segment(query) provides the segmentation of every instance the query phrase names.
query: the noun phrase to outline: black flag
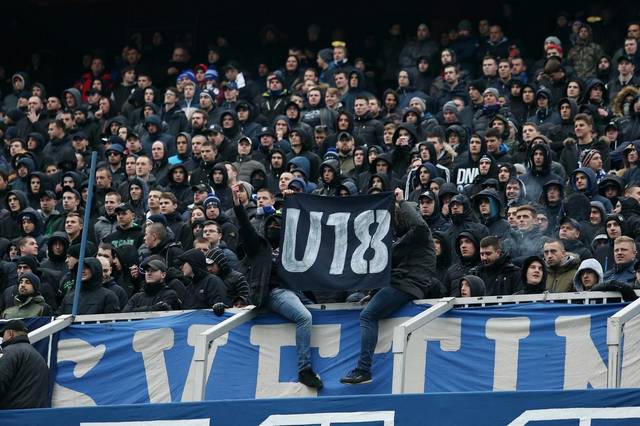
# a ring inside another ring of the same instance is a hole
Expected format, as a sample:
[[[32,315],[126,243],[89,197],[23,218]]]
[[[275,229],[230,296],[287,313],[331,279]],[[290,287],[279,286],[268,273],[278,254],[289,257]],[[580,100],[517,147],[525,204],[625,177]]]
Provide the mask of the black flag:
[[[392,242],[392,223],[393,193],[384,193],[374,195],[347,197],[328,197],[300,194],[286,197],[281,243],[279,275],[286,287],[299,290],[347,290],[379,288],[389,286]]]

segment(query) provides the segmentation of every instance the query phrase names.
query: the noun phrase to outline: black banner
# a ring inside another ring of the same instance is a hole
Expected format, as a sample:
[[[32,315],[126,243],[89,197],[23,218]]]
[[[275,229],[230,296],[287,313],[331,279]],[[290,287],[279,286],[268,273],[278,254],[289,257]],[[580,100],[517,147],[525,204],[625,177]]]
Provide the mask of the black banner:
[[[342,197],[328,197],[300,194],[286,197],[282,234],[279,275],[286,287],[299,290],[346,290],[379,288],[389,286],[392,243],[392,223],[393,193],[384,193],[364,196]]]

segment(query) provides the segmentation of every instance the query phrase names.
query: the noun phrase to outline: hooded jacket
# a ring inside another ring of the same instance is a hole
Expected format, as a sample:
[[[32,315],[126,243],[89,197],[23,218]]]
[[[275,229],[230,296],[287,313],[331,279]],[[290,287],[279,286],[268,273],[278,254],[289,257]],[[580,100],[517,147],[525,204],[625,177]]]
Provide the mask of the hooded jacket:
[[[198,249],[190,249],[180,255],[179,260],[190,265],[194,274],[190,281],[186,287],[186,293],[182,305],[183,309],[207,309],[219,302],[225,303],[226,299],[226,287],[223,281],[218,277],[208,273],[206,263],[206,258],[203,252]]]
[[[573,282],[573,287],[575,291],[581,292],[589,289],[585,289],[581,281],[581,273],[586,270],[590,270],[596,273],[598,277],[598,281],[595,285],[603,282],[603,272],[602,267],[598,261],[594,259],[587,259],[582,261],[577,270],[574,277]]]
[[[80,294],[80,299],[78,307],[78,314],[83,315],[113,313],[120,311],[118,298],[112,291],[107,289],[102,286],[102,266],[99,260],[93,257],[85,258],[84,267],[91,269],[91,277],[87,282],[82,282]],[[74,291],[69,291],[65,296],[62,302],[61,313],[66,314],[71,314],[73,305]]]
[[[530,168],[526,174],[521,177],[522,182],[524,183],[527,189],[527,196],[529,200],[536,202],[539,198],[543,188],[544,184],[551,180],[564,181],[561,177],[551,171],[552,162],[551,151],[549,145],[542,143],[534,143],[531,147],[528,158]],[[533,160],[534,153],[539,150],[541,150],[545,158],[541,167],[535,167]]]
[[[450,255],[451,250],[447,234],[444,232],[434,231],[432,235],[433,235],[434,240],[438,240],[440,242],[441,252],[436,258],[436,271],[435,275],[443,284],[445,281],[445,276],[447,271],[452,264],[451,253]]]
[[[608,199],[598,194],[598,186],[596,174],[590,167],[580,167],[571,173],[569,182],[574,192],[581,192],[585,195],[592,201],[598,201],[602,203],[607,213],[612,211],[613,207]],[[577,190],[575,182],[577,173],[584,173],[587,177],[587,188],[582,191]]]
[[[340,184],[340,171],[339,164],[338,160],[330,159],[323,162],[320,167],[320,171],[319,186],[312,193],[316,195],[327,196],[334,196],[337,194],[338,188]],[[332,180],[328,182],[324,180],[323,176],[325,168],[329,169],[333,172],[333,176]]]
[[[103,238],[103,241],[111,244],[115,248],[119,250],[126,264],[131,265],[136,264],[138,247],[143,244],[144,230],[137,223],[133,222],[129,228],[124,229],[119,225],[116,226],[116,231]]]
[[[60,232],[55,232],[47,239],[47,258],[41,262],[41,268],[46,268],[51,270],[60,271],[60,277],[67,272],[66,259],[67,253],[66,253],[69,246],[69,241],[67,233],[58,231]],[[63,242],[64,250],[61,255],[56,255],[52,247],[53,243],[57,241]]]
[[[447,233],[452,225],[450,220],[443,217],[440,203],[439,198],[436,194],[434,201],[434,213],[430,216],[421,216],[435,235],[436,232]],[[419,196],[417,201],[418,203],[420,199]]]
[[[455,253],[457,257],[457,261],[450,267],[445,275],[443,284],[444,284],[447,290],[447,294],[452,297],[457,297],[460,293],[460,279],[465,275],[469,274],[472,269],[480,264],[480,240],[489,234],[485,233],[477,234],[471,231],[465,230],[460,233],[454,241],[454,245]],[[470,239],[475,247],[475,254],[469,258],[464,258],[461,253],[459,245],[459,241],[463,237]]]
[[[444,292],[440,282],[433,279],[436,268],[436,257],[430,229],[417,212],[413,203],[400,201],[396,217],[399,219],[396,224],[397,238],[393,245],[393,250],[391,262],[391,286],[406,293],[417,299],[424,298],[436,298],[444,296]]]
[[[232,197],[231,190],[228,185],[228,175],[226,167],[223,163],[219,163],[214,165],[209,174],[209,179],[208,183],[214,190],[215,196],[219,199],[221,204],[219,208],[223,211],[225,211],[232,207]],[[221,171],[223,178],[220,183],[216,184],[213,177],[215,171]]]
[[[0,395],[0,409],[46,408],[50,406],[48,393],[49,385],[48,367],[42,355],[30,344],[28,336],[16,336],[9,340],[2,343],[2,357],[3,373],[0,377],[0,387],[3,391]]]
[[[523,265],[521,270],[522,290],[515,294],[540,294],[546,292],[545,284],[548,280],[546,275],[548,274],[546,265],[544,259],[538,256],[532,256],[527,258],[523,261]],[[541,263],[543,268],[543,275],[540,284],[531,284],[527,282],[527,271],[529,267],[534,261]]]
[[[450,242],[454,243],[451,248],[451,254],[452,258],[456,256],[458,248],[455,247],[455,243],[460,235],[463,231],[468,231],[475,235],[478,243],[485,236],[489,236],[489,231],[487,227],[479,222],[472,209],[471,204],[468,198],[461,194],[457,194],[448,202],[456,201],[462,203],[463,207],[463,214],[450,214],[449,217],[452,221],[453,224],[448,233],[448,237]]]
[[[185,213],[187,206],[193,202],[193,191],[191,186],[189,183],[189,174],[187,168],[182,164],[172,164],[169,169],[167,174],[168,188],[178,199],[178,206],[177,210],[181,213]],[[176,182],[173,176],[173,172],[178,169],[182,169],[184,172],[185,180],[180,183]]]
[[[487,295],[484,281],[480,277],[473,275],[465,275],[460,279],[460,283],[461,281],[466,280],[470,288],[470,297],[479,297]],[[460,286],[460,290],[462,290],[462,286]],[[460,295],[457,297],[461,297],[461,293]]]
[[[494,235],[503,238],[509,238],[511,230],[509,223],[502,217],[503,204],[501,199],[494,189],[485,189],[476,194],[472,199],[474,210],[480,218],[481,223],[487,227],[490,235]],[[486,216],[479,214],[479,205],[482,199],[488,199],[490,206],[490,214]]]
[[[9,196],[14,195],[18,198],[20,204],[20,208],[18,212],[9,212],[8,216],[4,220],[0,221],[0,235],[3,237],[11,240],[20,236],[21,223],[18,222],[19,218],[19,213],[28,207],[29,207],[28,199],[24,191],[18,190],[12,190],[6,193],[5,203],[8,207],[8,200]]]

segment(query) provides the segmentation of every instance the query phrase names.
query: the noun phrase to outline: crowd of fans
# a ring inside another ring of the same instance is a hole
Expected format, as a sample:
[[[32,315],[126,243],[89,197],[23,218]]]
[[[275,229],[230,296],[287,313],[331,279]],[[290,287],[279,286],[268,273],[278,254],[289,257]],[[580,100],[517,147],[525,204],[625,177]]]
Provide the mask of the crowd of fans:
[[[340,198],[394,190],[398,207],[407,218],[416,212],[428,226],[426,245],[434,245],[435,263],[424,266],[424,279],[430,283],[405,297],[469,296],[616,289],[632,299],[640,281],[636,241],[640,236],[640,22],[607,30],[621,32],[623,41],[612,51],[604,51],[588,23],[560,17],[557,31],[541,41],[541,57],[525,57],[497,23],[460,21],[453,41],[444,50],[431,38],[428,24],[420,24],[411,40],[386,47],[383,73],[374,80],[363,57],[352,61],[345,41],[289,48],[282,69],[272,70],[263,62],[254,74],[213,46],[203,56],[178,45],[163,61],[145,57],[143,46],[125,45],[118,63],[108,70],[105,56],[93,55],[84,74],[60,94],[52,94],[25,72],[15,72],[2,99],[4,147],[0,153],[0,281],[2,318],[71,313],[82,231],[88,227],[89,242],[83,269],[79,314],[210,308],[220,315],[229,306],[263,305],[308,328],[311,317],[302,304],[369,300],[370,294],[339,292],[294,293],[280,288],[276,266],[284,197],[301,192]],[[310,368],[308,347],[298,351],[301,382],[316,387],[323,385]],[[99,152],[92,204],[88,205],[90,153]],[[379,87],[392,75],[393,87]]]

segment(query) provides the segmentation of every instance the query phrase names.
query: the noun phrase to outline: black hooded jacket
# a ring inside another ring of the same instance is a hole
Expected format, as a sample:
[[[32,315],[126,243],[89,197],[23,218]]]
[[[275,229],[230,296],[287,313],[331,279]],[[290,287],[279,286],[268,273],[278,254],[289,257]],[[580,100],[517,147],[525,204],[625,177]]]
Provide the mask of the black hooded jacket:
[[[522,289],[515,294],[539,294],[543,293],[546,289],[545,283],[547,282],[547,277],[548,273],[545,264],[544,259],[538,256],[532,256],[527,258],[523,261],[523,265],[521,271],[521,275]],[[526,277],[527,273],[527,270],[533,261],[537,261],[541,263],[543,267],[543,274],[541,282],[538,284],[529,284]]]
[[[529,200],[537,202],[543,189],[544,184],[552,180],[563,181],[561,177],[551,171],[551,166],[552,160],[550,147],[546,144],[542,143],[536,143],[531,146],[529,153],[529,163],[531,167],[527,173],[521,177],[522,182],[524,183],[527,189],[527,196]],[[544,156],[544,161],[541,167],[535,167],[533,161],[534,152],[541,149]]]
[[[433,231],[433,239],[440,241],[441,252],[436,259],[436,270],[435,275],[441,283],[445,283],[445,275],[452,263],[451,254],[450,255],[451,250],[448,237],[446,232]]]
[[[391,286],[397,289],[409,294],[415,298],[437,298],[445,295],[441,283],[433,279],[436,271],[436,261],[435,250],[429,226],[422,219],[411,202],[401,201],[396,216],[398,220],[396,227],[398,237],[393,246],[391,273]]]
[[[457,261],[450,267],[445,275],[443,284],[446,286],[448,296],[455,297],[460,294],[460,279],[465,275],[469,274],[472,269],[480,264],[480,240],[489,234],[483,233],[477,234],[471,231],[465,230],[460,233],[454,241],[454,247]],[[464,258],[460,252],[459,241],[463,236],[470,239],[475,247],[475,254],[469,258]]]
[[[450,251],[452,259],[456,256],[458,249],[455,245],[459,235],[464,231],[468,231],[474,235],[478,242],[485,236],[489,236],[489,230],[485,225],[481,224],[473,212],[469,199],[466,196],[458,195],[453,198],[463,203],[463,214],[450,214],[450,219],[452,220],[453,224],[448,233],[449,241],[453,243]]]
[[[87,281],[82,283],[80,293],[80,298],[78,308],[78,314],[83,315],[113,313],[119,312],[120,308],[118,298],[112,291],[107,289],[102,286],[102,265],[98,259],[91,257],[85,259],[84,265],[91,270],[92,277]],[[70,290],[65,296],[61,305],[61,314],[71,314],[73,305],[74,291]]]
[[[193,191],[188,179],[188,170],[183,163],[170,166],[167,177],[168,185],[168,189],[175,195],[178,200],[178,210],[180,213],[184,213],[189,205],[193,202]],[[183,169],[186,180],[181,183],[176,182],[173,176],[173,172],[178,169]]]
[[[228,185],[228,177],[227,170],[224,164],[220,163],[214,165],[209,174],[209,178],[208,183],[214,190],[215,195],[220,201],[221,205],[220,207],[221,211],[229,210],[232,206],[232,197],[231,190]],[[217,185],[214,180],[213,175],[216,170],[221,172],[223,176],[222,181]]]
[[[206,258],[203,252],[197,249],[191,249],[183,253],[179,258],[183,262],[188,263],[191,267],[194,274],[190,281],[186,287],[186,292],[182,306],[183,309],[207,309],[220,302],[224,303],[226,299],[226,287],[223,281],[217,276],[208,273],[206,263]]]
[[[503,253],[494,263],[487,265],[481,264],[471,270],[472,274],[477,276],[484,281],[486,290],[486,295],[490,296],[505,295],[511,295],[521,290],[521,272],[519,268],[510,262],[510,257]]]

